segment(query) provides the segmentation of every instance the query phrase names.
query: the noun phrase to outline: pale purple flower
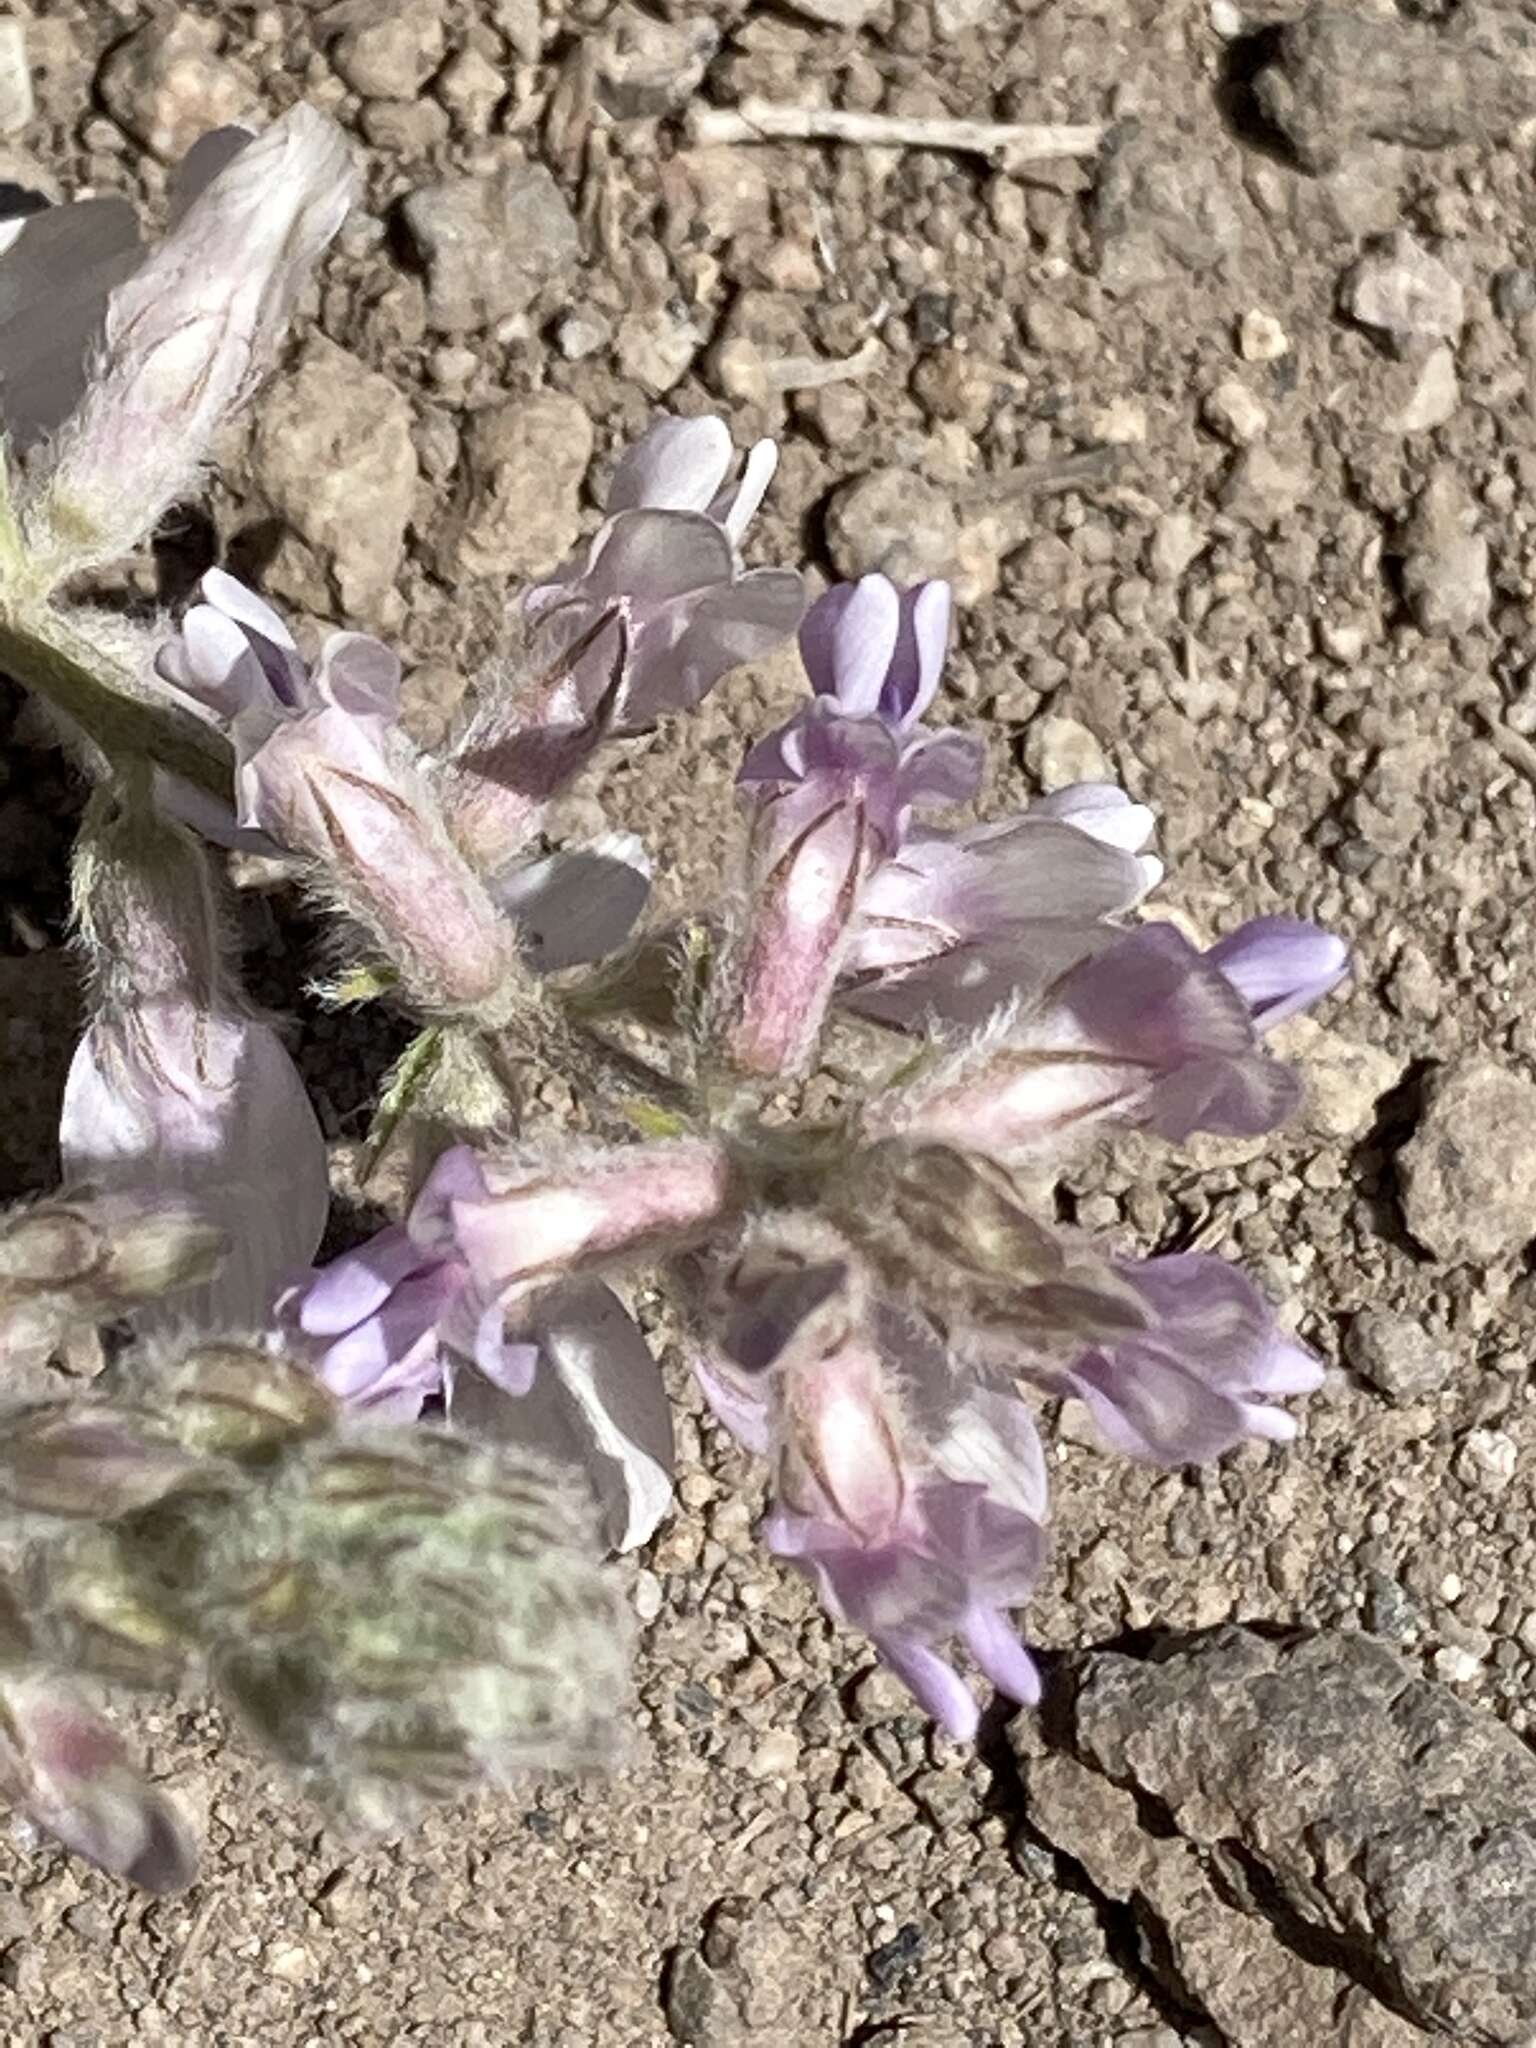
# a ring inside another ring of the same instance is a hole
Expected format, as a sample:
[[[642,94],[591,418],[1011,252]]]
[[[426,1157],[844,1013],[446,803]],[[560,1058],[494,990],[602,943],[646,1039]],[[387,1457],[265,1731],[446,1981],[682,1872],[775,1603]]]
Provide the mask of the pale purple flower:
[[[1076,1394],[1088,1406],[1109,1445],[1130,1455],[1166,1466],[1209,1462],[1244,1440],[1290,1441],[1298,1430],[1295,1416],[1274,1405],[1276,1398],[1313,1392],[1325,1378],[1321,1360],[1278,1328],[1272,1306],[1242,1270],[1211,1254],[1178,1254],[1141,1261],[1117,1261],[1115,1270],[1141,1297],[1150,1312],[1148,1327],[1113,1344],[1090,1347],[1066,1369],[1040,1375],[1047,1383]]]
[[[429,1402],[444,1400],[449,1418],[463,1433],[537,1449],[581,1470],[599,1505],[607,1538],[615,1548],[628,1549],[648,1539],[670,1502],[672,1486],[671,1410],[650,1348],[617,1296],[599,1281],[561,1279],[511,1305],[478,1283],[456,1240],[455,1218],[494,1201],[477,1155],[461,1145],[440,1158],[404,1224],[389,1227],[290,1291],[280,1306],[280,1323],[327,1387],[350,1407],[392,1420],[414,1420]]]
[[[979,740],[957,731],[927,729],[920,724],[939,687],[953,602],[948,584],[936,580],[901,593],[884,576],[868,575],[855,584],[834,585],[808,612],[800,630],[800,652],[813,693],[812,702],[750,751],[737,780],[750,799],[765,804],[808,783],[829,791],[841,783],[861,804],[886,857],[899,847],[914,807],[966,802],[979,788],[983,756]]]
[[[279,1321],[306,1350],[318,1378],[348,1407],[384,1420],[414,1420],[443,1389],[446,1356],[457,1351],[471,1357],[489,1380],[519,1394],[531,1384],[535,1360],[532,1346],[507,1341],[501,1307],[480,1301],[464,1262],[451,1253],[421,1248],[404,1225],[390,1226],[290,1290],[279,1303]]]
[[[144,263],[111,291],[104,318],[102,345],[80,404],[63,429],[26,514],[29,541],[54,575],[69,573],[128,551],[194,477],[213,435],[269,366],[299,294],[350,207],[356,177],[341,132],[315,109],[300,105],[227,160]]]
[[[974,794],[981,768],[978,744],[960,733],[927,731],[919,723],[939,684],[950,613],[949,586],[935,581],[903,595],[884,577],[868,576],[855,585],[837,586],[812,607],[801,629],[801,651],[814,696],[787,724],[751,749],[737,779],[751,814],[749,923],[736,952],[719,1036],[736,1067],[763,1076],[794,1072],[810,1062],[870,879],[901,845],[915,807],[961,801]]]
[[[830,1234],[810,1225],[784,1225],[728,1276],[715,1353],[695,1359],[697,1377],[716,1415],[746,1447],[775,1461],[775,1502],[763,1532],[769,1548],[807,1573],[832,1617],[864,1631],[929,1713],[961,1740],[974,1734],[979,1712],[971,1690],[942,1653],[942,1644],[958,1637],[991,1683],[1011,1699],[1034,1701],[1039,1677],[1006,1617],[1032,1593],[1044,1559],[1047,1494],[1044,1458],[1029,1410],[1018,1396],[975,1372],[960,1374],[930,1326],[875,1294]]]
[[[477,1157],[474,1177],[450,1173],[441,1162],[412,1208],[411,1228],[419,1243],[452,1248],[465,1261],[483,1298],[507,1304],[529,1298],[554,1282],[618,1262],[660,1257],[689,1244],[717,1224],[732,1199],[731,1165],[724,1146],[712,1139],[681,1138],[602,1151],[585,1161],[569,1154],[556,1165],[529,1158]]]
[[[133,208],[121,199],[94,199],[50,208],[0,224],[0,414],[10,446],[21,454],[60,426],[80,400],[86,385],[89,357],[102,332],[109,294],[138,268],[143,249]]]
[[[961,1056],[954,1071],[927,1082],[908,1101],[894,1096],[875,1113],[916,1134],[983,1148],[1004,1159],[1027,1157],[1058,1146],[1076,1133],[1106,1120],[1143,1125],[1178,1143],[1197,1130],[1240,1136],[1260,1135],[1284,1121],[1299,1100],[1300,1082],[1292,1069],[1263,1051],[1260,1034],[1269,1024],[1322,995],[1346,971],[1346,950],[1328,934],[1286,920],[1278,931],[1262,920],[1259,929],[1244,927],[1204,955],[1170,924],[1153,923],[1121,936],[1070,970],[1034,1005],[1003,1013],[980,1044]]]
[[[206,1010],[189,994],[105,1010],[90,1023],[72,1059],[61,1109],[60,1147],[69,1179],[102,1190],[153,1188],[182,1197],[224,1233],[229,1248],[218,1274],[205,1288],[177,1295],[156,1317],[214,1327],[260,1327],[280,1283],[311,1260],[325,1227],[329,1198],[326,1146],[302,1080],[273,1028],[259,1021]]]
[[[739,481],[731,482],[734,457],[729,430],[721,420],[662,420],[621,459],[610,486],[605,523],[584,551],[524,597],[524,615],[539,628],[539,649],[571,648],[604,616],[624,619],[623,674],[613,680],[614,635],[603,636],[584,653],[567,682],[574,701],[589,718],[606,698],[606,730],[617,735],[648,730],[662,715],[694,706],[729,669],[758,658],[794,630],[804,609],[803,584],[794,571],[743,569],[737,550],[777,468],[777,450],[770,440],[751,448]]]
[[[1152,830],[1152,814],[1112,785],[1081,785],[1049,797],[1008,819],[947,832],[915,826],[906,832],[900,850],[875,871],[861,897],[857,919],[843,958],[839,1000],[863,1014],[899,1028],[982,1025],[1007,1002],[1034,999],[1079,961],[1114,941],[1123,928],[1118,921],[1159,878],[1162,864],[1139,850]]]
[[[47,206],[0,221],[0,417],[10,449],[23,453],[62,425],[80,401],[103,337],[111,294],[140,268],[144,253],[134,209],[123,199],[99,198]],[[225,128],[201,137],[178,167],[172,181],[170,225],[176,225],[203,190],[253,138],[245,128]]]
[[[803,584],[793,571],[744,569],[738,548],[773,473],[777,454],[771,441],[756,444],[735,484],[730,433],[719,419],[664,420],[625,456],[614,475],[605,522],[579,553],[523,598],[531,675],[523,688],[490,694],[443,772],[443,795],[457,841],[486,872],[495,873],[535,835],[548,801],[604,739],[648,732],[663,715],[692,708],[730,669],[760,658],[794,630],[804,609]]]
[[[238,824],[317,865],[341,903],[374,938],[421,1008],[450,1015],[504,1006],[515,973],[517,944],[510,924],[449,837],[395,730],[401,666],[390,648],[364,634],[338,633],[327,637],[314,669],[307,668],[277,612],[223,571],[211,570],[202,581],[203,603],[193,607],[158,659],[162,677],[220,720],[234,744]]]

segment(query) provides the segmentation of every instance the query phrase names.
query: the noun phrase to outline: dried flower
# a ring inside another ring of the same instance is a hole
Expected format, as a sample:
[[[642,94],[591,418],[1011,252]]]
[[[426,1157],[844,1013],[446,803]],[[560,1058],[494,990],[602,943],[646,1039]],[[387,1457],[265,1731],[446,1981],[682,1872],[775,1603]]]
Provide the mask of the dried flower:
[[[271,359],[313,265],[342,224],[354,191],[354,175],[340,131],[317,111],[300,105],[239,151],[195,200],[148,260],[110,294],[101,358],[30,505],[26,520],[29,542],[54,579],[123,554],[137,543],[194,475],[218,426],[246,398]]]

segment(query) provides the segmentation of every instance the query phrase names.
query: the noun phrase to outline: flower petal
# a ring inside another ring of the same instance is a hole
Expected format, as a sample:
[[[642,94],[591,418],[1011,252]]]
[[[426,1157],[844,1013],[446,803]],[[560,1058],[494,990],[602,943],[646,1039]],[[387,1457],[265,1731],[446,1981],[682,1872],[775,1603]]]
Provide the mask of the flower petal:
[[[119,199],[99,199],[48,208],[18,223],[0,258],[0,416],[13,447],[21,453],[60,426],[75,408],[85,388],[89,360],[101,337],[109,294],[137,268],[143,252],[133,208]]]
[[[933,1718],[958,1742],[972,1742],[979,1726],[980,1710],[973,1692],[950,1663],[924,1643],[899,1638],[875,1638],[880,1655],[912,1693],[919,1706]]]
[[[450,1378],[449,1417],[456,1427],[471,1433],[540,1450],[582,1470],[600,1508],[606,1541],[617,1550],[629,1550],[648,1540],[671,1503],[674,1458],[671,1411],[656,1363],[638,1328],[614,1292],[599,1283],[573,1282],[556,1289],[540,1304],[533,1330],[539,1345],[539,1367],[529,1392],[513,1400],[478,1373],[458,1365]]]
[[[183,1891],[196,1877],[197,1849],[185,1820],[173,1801],[148,1782],[133,1763],[123,1742],[105,1718],[60,1683],[9,1677],[0,1692],[0,1783],[39,1827],[88,1861],[153,1893]]]
[[[1310,1007],[1343,979],[1349,968],[1349,949],[1343,940],[1305,921],[1281,917],[1251,919],[1210,948],[1204,958],[1219,970],[1250,1006],[1257,1029],[1268,1030],[1284,1018]]]
[[[947,649],[952,611],[952,588],[946,581],[935,579],[902,593],[900,629],[880,701],[880,713],[906,731],[919,721],[937,694]]]
[[[637,508],[708,512],[730,469],[733,451],[730,430],[720,418],[709,416],[687,419],[663,418],[624,454],[613,473],[604,504],[609,515]]]
[[[642,841],[632,834],[608,834],[588,847],[563,851],[516,866],[499,877],[491,891],[500,909],[517,920],[519,940],[531,966],[539,973],[551,973],[602,958],[625,945],[644,908],[651,886],[651,866]]]
[[[302,1289],[291,1308],[299,1329],[308,1335],[331,1336],[349,1330],[384,1306],[394,1288],[422,1263],[422,1254],[401,1224],[384,1228],[368,1241],[326,1264]]]
[[[811,607],[800,628],[800,653],[813,692],[833,698],[842,712],[853,717],[873,717],[879,709],[885,680],[895,652],[900,622],[900,601],[894,585],[885,577],[871,573],[855,583],[835,585]]]
[[[1020,1641],[1006,1616],[995,1606],[977,1606],[971,1613],[963,1632],[968,1647],[980,1670],[1005,1698],[1030,1706],[1037,1704],[1041,1695],[1040,1675],[1033,1658]]]
[[[325,1142],[297,1069],[272,1028],[249,1020],[203,1015],[193,1004],[170,1000],[140,1006],[126,1023],[93,1022],[77,1049],[66,1081],[59,1139],[68,1177],[106,1189],[144,1184],[184,1194],[228,1234],[233,1250],[210,1286],[175,1302],[176,1318],[215,1328],[264,1327],[283,1281],[311,1263],[325,1226],[330,1197]]]

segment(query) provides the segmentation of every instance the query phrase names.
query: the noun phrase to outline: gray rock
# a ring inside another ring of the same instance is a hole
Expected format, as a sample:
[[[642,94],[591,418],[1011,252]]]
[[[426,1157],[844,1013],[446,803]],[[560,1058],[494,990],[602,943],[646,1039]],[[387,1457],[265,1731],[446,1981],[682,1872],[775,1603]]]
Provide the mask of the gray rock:
[[[1451,340],[1458,336],[1465,320],[1465,296],[1459,280],[1404,229],[1363,255],[1345,276],[1341,289],[1341,303],[1353,319],[1385,336],[1399,352],[1406,353],[1416,346]]]
[[[609,113],[620,119],[656,117],[678,110],[692,98],[720,44],[720,28],[701,13],[690,13],[676,21],[659,20],[636,5],[622,4],[609,15],[594,53],[598,98]]]
[[[1453,350],[1447,342],[1433,349],[1420,368],[1406,402],[1391,424],[1395,431],[1404,435],[1431,431],[1445,424],[1456,414],[1460,401],[1460,391]]]
[[[593,431],[585,411],[575,399],[554,391],[491,406],[475,414],[465,435],[464,469],[468,490],[464,515],[453,537],[444,573],[524,579],[540,576],[554,568],[573,546],[580,528],[579,491],[593,452]]]
[[[1221,491],[1221,504],[1232,516],[1264,531],[1287,519],[1312,484],[1312,472],[1301,457],[1260,442],[1240,451],[1231,465]]]
[[[1404,1218],[1414,1238],[1436,1257],[1448,1261],[1488,1261],[1516,1255],[1536,1234],[1536,1084],[1486,1059],[1469,1059],[1445,1068],[1429,1085],[1424,1113],[1414,1135],[1398,1157],[1398,1172]]]
[[[1428,635],[1465,634],[1486,623],[1492,603],[1489,545],[1476,528],[1476,510],[1454,469],[1436,469],[1420,494],[1402,537],[1402,586],[1418,626]]]
[[[614,357],[621,375],[639,385],[648,396],[658,397],[670,390],[686,375],[706,337],[682,306],[665,305],[629,315],[620,322],[614,341]]]
[[[1259,74],[1255,88],[1260,107],[1285,135],[1302,163],[1313,171],[1329,171],[1353,145],[1373,140],[1426,148],[1499,139],[1536,111],[1536,52],[1523,11],[1517,7],[1467,7],[1443,30],[1345,6],[1318,4],[1280,31],[1275,61]]]
[[[1349,1364],[1359,1375],[1391,1399],[1402,1401],[1437,1391],[1449,1379],[1456,1359],[1445,1339],[1436,1337],[1414,1318],[1383,1310],[1365,1310],[1354,1316],[1345,1341],[1345,1354]]]
[[[546,167],[515,159],[490,178],[454,178],[417,189],[402,202],[402,219],[428,274],[428,318],[434,329],[447,334],[470,334],[527,309],[548,285],[572,276],[580,255],[578,228],[568,202]]]
[[[1147,544],[1146,559],[1148,571],[1156,582],[1164,584],[1176,583],[1208,545],[1208,535],[1188,512],[1176,509],[1164,513],[1158,518]]]
[[[827,545],[838,575],[852,579],[871,572],[883,573],[900,585],[949,575],[955,566],[960,530],[953,506],[946,492],[917,474],[895,469],[877,469],[838,488],[827,511]]]
[[[218,54],[218,31],[211,26],[182,13],[169,24],[151,20],[115,47],[103,63],[97,83],[103,102],[118,124],[162,162],[177,162],[202,134],[252,115],[260,105],[252,83]]]
[[[1297,1065],[1306,1088],[1300,1115],[1305,1128],[1332,1139],[1355,1137],[1369,1129],[1375,1118],[1377,1102],[1402,1080],[1407,1060],[1367,1042],[1352,1039],[1308,1017],[1296,1017],[1281,1023],[1275,1044]]]
[[[306,343],[294,373],[269,389],[259,413],[252,448],[252,473],[257,489],[314,558],[330,597],[315,605],[310,591],[289,589],[285,594],[358,623],[372,616],[393,585],[402,559],[405,529],[418,476],[410,405],[398,387],[322,336]]]
[[[399,8],[383,6],[349,26],[336,41],[330,58],[339,76],[365,99],[408,101],[417,95],[441,62],[444,49],[443,25],[437,9],[417,4]]]
[[[1243,221],[1234,194],[1241,190],[1241,167],[1193,146],[1188,136],[1149,131],[1130,122],[1110,136],[1104,151],[1093,205],[1100,280],[1108,291],[1120,296],[1184,273],[1214,270],[1236,255],[1243,242]]]
[[[736,2048],[748,2038],[741,2012],[725,1983],[694,1949],[684,1949],[675,1954],[668,1973],[665,1994],[665,2014],[669,2033],[685,2048]]]
[[[1072,1661],[1065,1679],[1058,1755],[1026,1733],[1022,1763],[1032,1824],[1081,1863],[1100,1892],[1132,1903],[1149,1937],[1145,1950],[1177,1996],[1207,2013],[1234,2048],[1287,2048],[1303,2043],[1406,2048],[1427,2030],[1475,2048],[1516,2048],[1536,2026],[1536,1760],[1516,1736],[1362,1635],[1298,1633],[1274,1639],[1232,1626],[1167,1644],[1146,1660],[1100,1651]]]
[[[1492,285],[1492,300],[1499,317],[1507,322],[1514,323],[1536,310],[1536,272],[1526,266],[1503,267],[1495,276]]]

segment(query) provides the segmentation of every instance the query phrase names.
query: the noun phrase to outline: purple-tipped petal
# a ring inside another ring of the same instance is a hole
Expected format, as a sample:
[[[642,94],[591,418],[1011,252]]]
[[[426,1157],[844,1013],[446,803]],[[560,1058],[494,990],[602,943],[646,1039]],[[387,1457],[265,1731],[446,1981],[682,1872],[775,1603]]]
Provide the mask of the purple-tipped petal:
[[[1204,957],[1228,980],[1248,1004],[1257,1028],[1263,1031],[1321,999],[1345,977],[1349,966],[1349,949],[1341,939],[1305,921],[1279,917],[1252,919],[1211,947]]]
[[[1059,1378],[1085,1401],[1114,1448],[1161,1465],[1206,1462],[1251,1435],[1283,1441],[1294,1433],[1292,1419],[1268,1405],[1266,1396],[1308,1391],[1320,1381],[1320,1366],[1298,1345],[1277,1335],[1273,1308],[1247,1275],[1225,1261],[1207,1254],[1178,1254],[1120,1266],[1121,1277],[1137,1289],[1155,1315],[1152,1327],[1111,1347],[1099,1346],[1087,1351]]]
[[[858,718],[874,716],[880,708],[882,693],[896,649],[901,620],[901,602],[894,585],[885,577],[871,573],[853,584],[834,585],[808,612],[800,630],[800,654],[814,693],[833,698],[844,715]]]
[[[310,1336],[333,1336],[349,1330],[384,1306],[394,1288],[421,1266],[422,1254],[401,1224],[379,1231],[374,1237],[320,1269],[295,1300],[294,1313],[299,1329]]]
[[[922,718],[938,691],[947,649],[953,603],[951,585],[936,579],[902,593],[897,640],[880,700],[880,713],[903,730],[909,730]]]
[[[955,1741],[963,1743],[973,1741],[980,1723],[980,1709],[972,1691],[951,1664],[926,1644],[887,1637],[875,1639],[877,1649],[923,1710],[936,1720]]]
[[[373,636],[352,632],[331,634],[325,641],[314,675],[314,685],[321,695],[355,718],[391,723],[398,714],[402,666],[395,652]]]
[[[1032,1656],[1018,1638],[1006,1615],[993,1606],[978,1606],[972,1610],[963,1632],[968,1649],[985,1677],[1006,1698],[1028,1706],[1037,1705],[1041,1695],[1039,1671]]]

